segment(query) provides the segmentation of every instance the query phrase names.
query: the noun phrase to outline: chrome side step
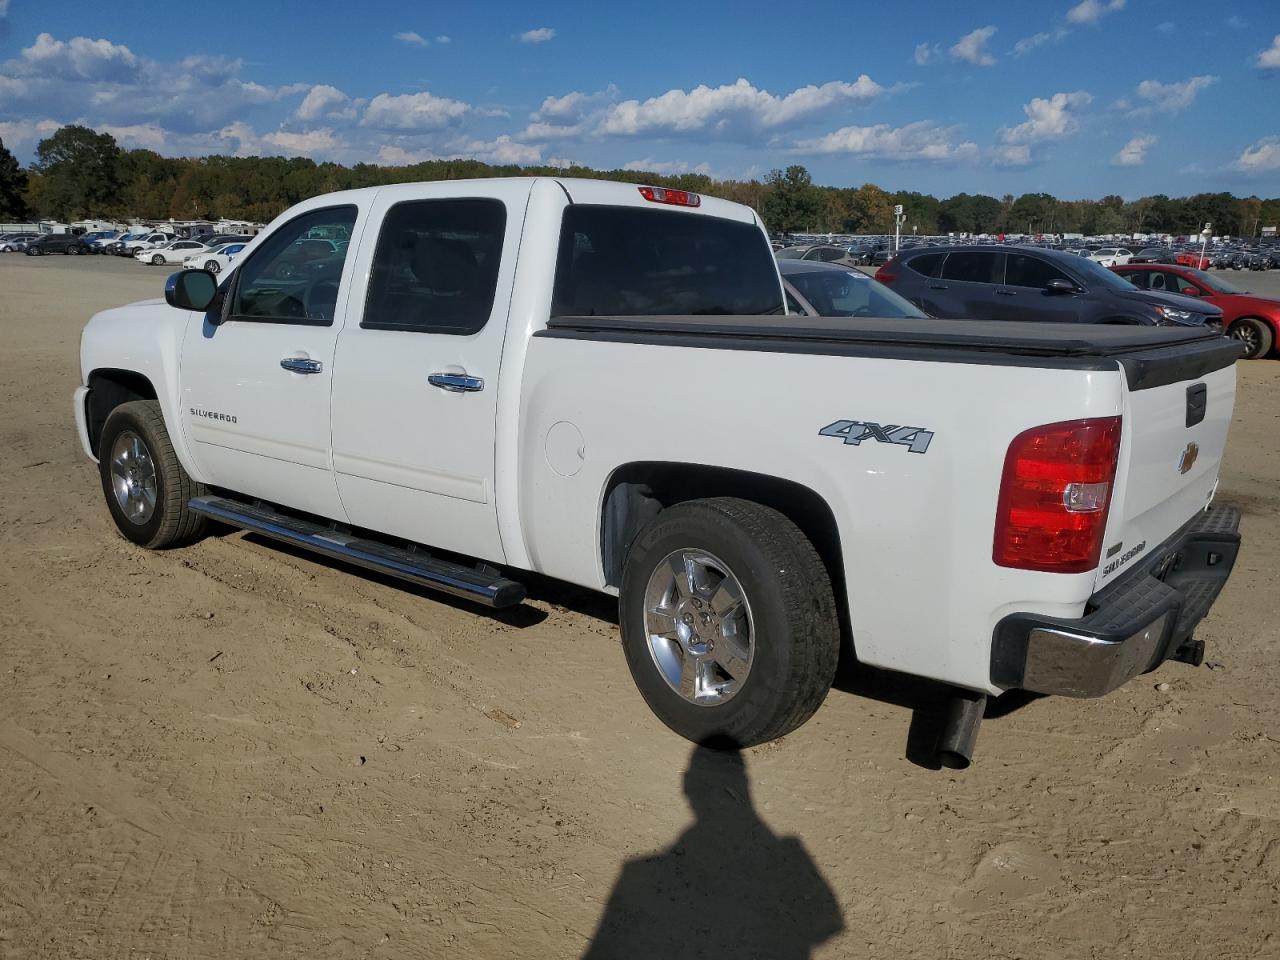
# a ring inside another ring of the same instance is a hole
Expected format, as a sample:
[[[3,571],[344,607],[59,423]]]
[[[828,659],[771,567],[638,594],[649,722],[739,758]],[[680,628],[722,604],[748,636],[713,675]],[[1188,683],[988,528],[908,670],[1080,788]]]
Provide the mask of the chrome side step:
[[[192,510],[215,520],[426,587],[496,608],[510,607],[520,603],[526,595],[525,586],[499,575],[490,568],[474,568],[434,558],[425,549],[397,547],[277,511],[266,504],[250,504],[219,497],[192,498],[189,505]]]

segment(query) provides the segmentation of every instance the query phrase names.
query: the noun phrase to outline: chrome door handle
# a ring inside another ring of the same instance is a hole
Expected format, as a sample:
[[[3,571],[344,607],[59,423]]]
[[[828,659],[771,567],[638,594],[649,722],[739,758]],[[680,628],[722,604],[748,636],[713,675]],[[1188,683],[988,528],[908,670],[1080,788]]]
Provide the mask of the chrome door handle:
[[[428,382],[432,385],[450,392],[477,392],[484,389],[484,379],[463,374],[441,373],[435,373],[428,376]]]
[[[317,374],[322,372],[323,366],[320,361],[296,357],[288,357],[280,360],[280,366],[284,369],[293,372],[303,374]]]

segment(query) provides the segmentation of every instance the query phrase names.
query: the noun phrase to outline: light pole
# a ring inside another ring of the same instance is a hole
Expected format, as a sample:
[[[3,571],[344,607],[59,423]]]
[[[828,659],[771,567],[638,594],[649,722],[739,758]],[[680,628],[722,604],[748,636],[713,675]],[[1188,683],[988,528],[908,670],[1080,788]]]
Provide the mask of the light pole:
[[[1200,234],[1202,241],[1202,250],[1200,259],[1200,263],[1204,263],[1205,257],[1205,253],[1207,249],[1207,242],[1211,235],[1212,229],[1212,222],[1206,222]]]
[[[900,251],[900,243],[901,227],[905,220],[904,209],[903,205],[899,204],[894,206],[895,232],[894,254]]]

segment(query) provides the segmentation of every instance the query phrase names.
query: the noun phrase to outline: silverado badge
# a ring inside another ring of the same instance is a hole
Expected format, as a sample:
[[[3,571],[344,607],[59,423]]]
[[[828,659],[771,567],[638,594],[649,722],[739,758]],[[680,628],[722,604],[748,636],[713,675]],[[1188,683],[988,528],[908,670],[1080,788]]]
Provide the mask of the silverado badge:
[[[1181,455],[1178,467],[1180,474],[1186,475],[1192,468],[1198,457],[1199,449],[1198,444],[1190,441]]]

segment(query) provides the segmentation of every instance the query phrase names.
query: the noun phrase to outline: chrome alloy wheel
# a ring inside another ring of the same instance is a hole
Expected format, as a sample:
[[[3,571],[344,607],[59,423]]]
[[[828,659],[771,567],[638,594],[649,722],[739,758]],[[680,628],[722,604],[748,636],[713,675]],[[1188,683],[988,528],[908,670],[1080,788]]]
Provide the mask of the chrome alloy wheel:
[[[688,548],[672,552],[657,565],[647,583],[644,610],[645,629],[652,659],[668,685],[687,701],[698,706],[720,706],[738,693],[750,673],[754,654],[754,630],[750,606],[738,579],[724,562],[708,552]]]
[[[1243,344],[1246,350],[1246,357],[1251,358],[1256,357],[1261,344],[1258,330],[1252,324],[1241,322],[1231,327],[1229,331],[1229,336]]]
[[[125,430],[118,435],[112,447],[110,458],[110,470],[114,495],[122,512],[131,522],[141,525],[149,521],[156,507],[158,492],[156,469],[149,450],[139,436],[131,431]]]

